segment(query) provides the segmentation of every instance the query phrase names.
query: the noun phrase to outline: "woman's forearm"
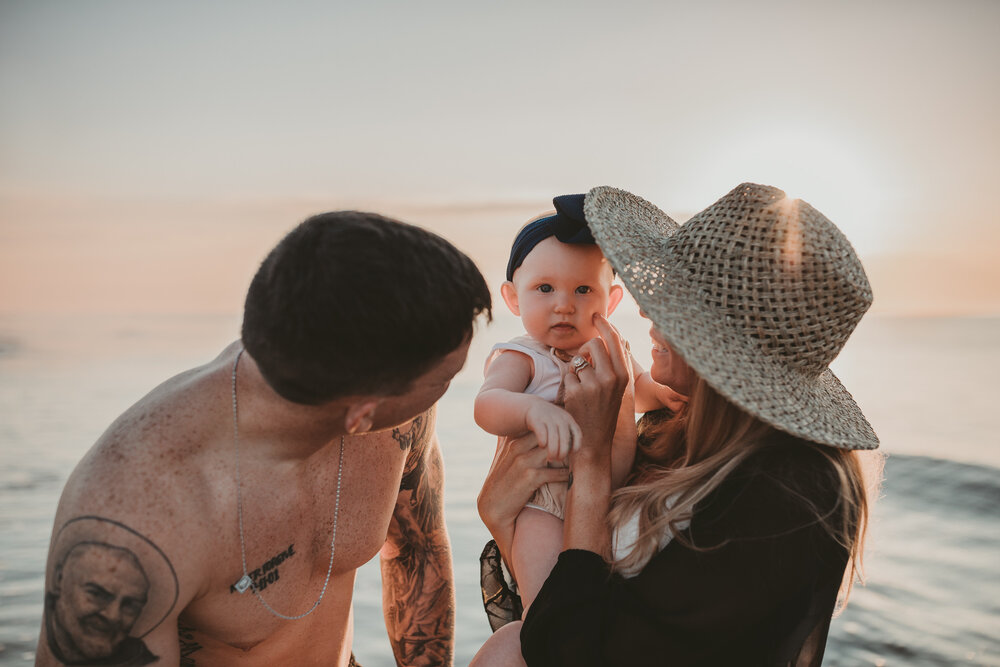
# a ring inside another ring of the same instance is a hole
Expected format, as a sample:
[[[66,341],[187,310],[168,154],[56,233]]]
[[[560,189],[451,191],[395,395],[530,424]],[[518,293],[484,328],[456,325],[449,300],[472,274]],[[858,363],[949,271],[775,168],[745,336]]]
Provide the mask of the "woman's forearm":
[[[563,549],[582,549],[592,551],[606,559],[610,558],[610,533],[607,521],[612,487],[610,459],[606,456],[581,455],[571,458],[571,475],[565,511]]]

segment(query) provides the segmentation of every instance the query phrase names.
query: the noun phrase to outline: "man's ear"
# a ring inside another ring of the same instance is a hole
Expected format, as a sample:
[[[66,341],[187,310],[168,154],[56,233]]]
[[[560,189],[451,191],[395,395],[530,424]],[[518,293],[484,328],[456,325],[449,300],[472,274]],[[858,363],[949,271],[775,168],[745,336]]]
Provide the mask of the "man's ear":
[[[609,291],[608,310],[607,315],[611,315],[622,300],[624,293],[622,286],[618,284],[613,284]]]
[[[516,316],[520,316],[517,292],[514,284],[510,281],[505,281],[501,286],[501,295],[511,313]]]
[[[345,429],[348,434],[363,433],[368,431],[372,428],[375,413],[379,403],[379,399],[364,399],[350,404],[345,415]]]

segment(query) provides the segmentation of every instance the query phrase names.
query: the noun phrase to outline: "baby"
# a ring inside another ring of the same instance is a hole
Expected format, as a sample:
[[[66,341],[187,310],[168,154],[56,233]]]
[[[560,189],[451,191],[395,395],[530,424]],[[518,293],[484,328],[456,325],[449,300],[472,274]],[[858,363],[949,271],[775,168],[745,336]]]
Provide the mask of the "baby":
[[[510,311],[521,318],[526,334],[494,347],[486,363],[485,380],[475,402],[475,420],[486,431],[506,439],[534,433],[540,445],[548,449],[549,465],[561,465],[581,435],[578,424],[561,406],[562,376],[571,371],[569,362],[585,342],[599,335],[593,323],[594,314],[611,315],[623,297],[623,287],[613,283],[615,274],[588,230],[583,214],[584,195],[564,195],[553,200],[557,213],[533,220],[519,232],[513,244],[501,294]],[[526,611],[562,551],[562,523],[567,484],[545,484],[517,516],[510,563]],[[637,377],[635,403],[629,390],[623,400],[612,448],[612,482],[619,487],[632,466],[635,446],[635,409],[648,410],[663,406],[673,392],[655,383],[632,362]]]

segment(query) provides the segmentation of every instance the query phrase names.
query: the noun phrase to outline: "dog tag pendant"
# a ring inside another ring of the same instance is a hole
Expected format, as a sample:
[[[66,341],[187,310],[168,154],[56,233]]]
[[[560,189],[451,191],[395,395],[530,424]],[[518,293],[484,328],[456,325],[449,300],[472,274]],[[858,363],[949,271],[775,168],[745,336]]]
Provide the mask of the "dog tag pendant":
[[[252,585],[252,580],[248,575],[244,575],[234,586],[237,592],[241,594],[245,593]]]

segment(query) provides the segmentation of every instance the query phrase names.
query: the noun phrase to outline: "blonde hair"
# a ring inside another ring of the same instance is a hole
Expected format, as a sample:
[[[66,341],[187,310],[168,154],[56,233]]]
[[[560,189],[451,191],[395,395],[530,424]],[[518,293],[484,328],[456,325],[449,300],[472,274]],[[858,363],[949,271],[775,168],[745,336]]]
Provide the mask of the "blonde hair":
[[[681,528],[682,523],[691,519],[696,506],[713,492],[741,463],[779,437],[788,437],[729,402],[699,377],[687,405],[674,414],[659,418],[647,416],[641,429],[634,470],[627,484],[613,495],[609,521],[612,528],[620,527],[637,514],[639,519],[638,538],[631,553],[611,565],[615,571],[638,571],[660,548],[660,538],[669,530],[676,540],[695,550],[709,550],[723,545],[701,546],[693,544]],[[862,547],[868,523],[869,504],[862,466],[856,452],[801,441],[797,446],[811,447],[826,459],[835,475],[838,500],[833,508],[818,506],[814,500],[785,484],[786,489],[804,504],[815,520],[850,556],[842,592],[845,599],[855,578],[862,574]]]

